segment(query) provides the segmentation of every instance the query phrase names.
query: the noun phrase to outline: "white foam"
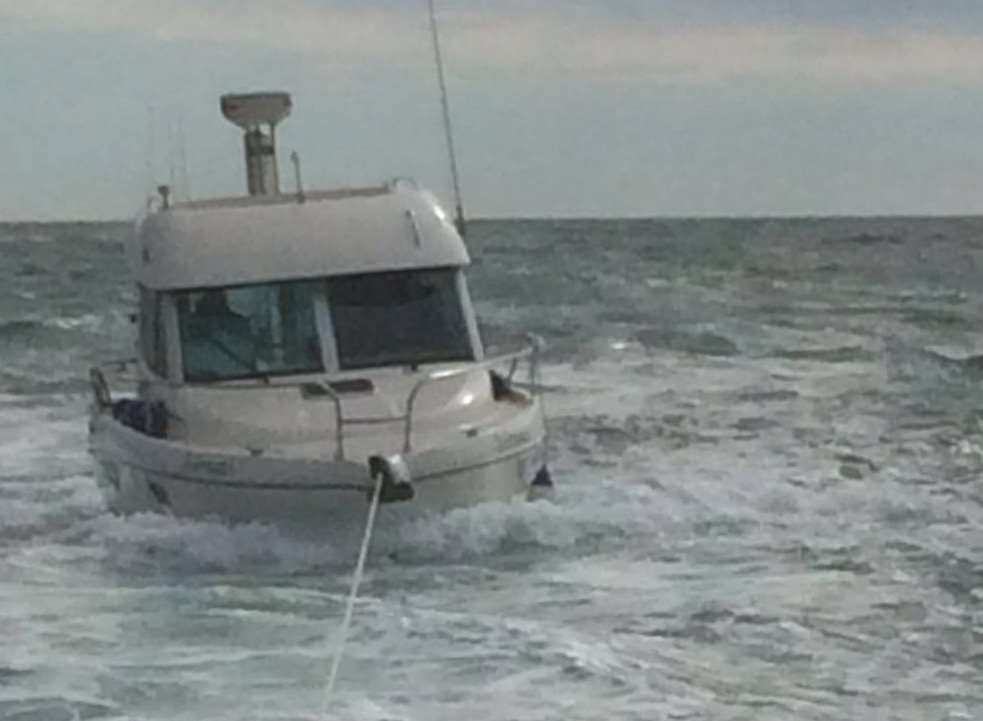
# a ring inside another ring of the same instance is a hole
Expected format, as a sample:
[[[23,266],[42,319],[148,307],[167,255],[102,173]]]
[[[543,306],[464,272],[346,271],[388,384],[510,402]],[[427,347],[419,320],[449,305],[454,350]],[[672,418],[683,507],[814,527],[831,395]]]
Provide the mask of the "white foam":
[[[42,322],[46,326],[56,328],[62,330],[71,330],[82,329],[89,330],[97,328],[104,324],[105,317],[95,314],[90,313],[77,316],[64,316],[51,318],[47,318]]]
[[[213,572],[279,574],[314,571],[335,565],[349,563],[351,547],[350,538],[330,543],[291,536],[273,526],[258,524],[229,525],[221,521],[202,521],[179,519],[159,514],[148,513],[122,517],[105,515],[91,521],[92,541],[101,545],[105,549],[107,561],[111,566],[138,571],[154,569],[185,573]]]
[[[86,427],[82,408],[80,404],[67,407],[41,407],[7,406],[0,418],[0,473],[12,475],[43,475],[57,469],[86,467],[88,463],[85,450]]]

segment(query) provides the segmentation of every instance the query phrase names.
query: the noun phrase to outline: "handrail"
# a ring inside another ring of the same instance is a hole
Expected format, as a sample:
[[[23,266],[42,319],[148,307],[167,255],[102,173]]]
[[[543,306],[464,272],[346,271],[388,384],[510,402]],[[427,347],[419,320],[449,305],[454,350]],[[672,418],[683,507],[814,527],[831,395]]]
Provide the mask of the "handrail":
[[[510,368],[506,379],[511,381],[521,360],[529,358],[529,387],[534,396],[538,391],[538,373],[539,355],[544,346],[542,339],[531,334],[527,336],[529,344],[520,350],[480,361],[468,362],[460,367],[443,369],[430,372],[415,383],[407,397],[404,415],[379,420],[403,421],[404,425],[403,452],[408,454],[412,449],[413,413],[420,391],[430,384],[476,371],[508,363]],[[323,392],[334,404],[335,422],[336,460],[344,460],[344,425],[356,424],[365,419],[345,419],[340,396],[331,386],[331,381],[325,379],[249,385],[210,383],[197,384],[211,390],[262,390],[300,388],[313,385]],[[134,360],[128,359],[124,361],[111,361],[97,366],[107,368],[114,365],[117,370],[122,370]],[[158,384],[172,385],[165,381],[157,381]]]
[[[518,361],[528,357],[530,361],[530,382],[532,393],[536,393],[536,379],[539,353],[542,347],[542,341],[536,336],[529,335],[530,344],[519,351],[472,363],[464,367],[434,371],[421,378],[414,386],[408,396],[406,406],[406,412],[403,417],[404,423],[404,436],[403,453],[409,453],[412,449],[412,423],[414,406],[419,392],[426,386],[435,382],[462,375],[478,370],[495,366],[507,362],[511,362],[509,380],[513,375]]]
[[[327,381],[317,382],[318,387],[324,390],[333,403],[335,410],[336,436],[336,441],[335,460],[339,461],[344,459],[344,431],[343,433],[344,420],[340,397]],[[299,384],[302,386],[307,384]]]

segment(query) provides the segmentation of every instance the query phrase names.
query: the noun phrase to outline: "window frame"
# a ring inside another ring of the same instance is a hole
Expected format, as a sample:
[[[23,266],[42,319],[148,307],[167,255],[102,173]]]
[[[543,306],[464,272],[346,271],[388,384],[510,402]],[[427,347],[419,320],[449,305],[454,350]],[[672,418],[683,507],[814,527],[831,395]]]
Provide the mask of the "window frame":
[[[477,362],[485,361],[485,354],[477,319],[477,315],[474,309],[464,269],[458,266],[455,277],[459,300],[471,343],[473,356]]]
[[[174,368],[171,338],[173,337],[169,311],[168,293],[137,284],[138,302],[137,356],[146,372],[157,379],[167,380],[171,377]]]

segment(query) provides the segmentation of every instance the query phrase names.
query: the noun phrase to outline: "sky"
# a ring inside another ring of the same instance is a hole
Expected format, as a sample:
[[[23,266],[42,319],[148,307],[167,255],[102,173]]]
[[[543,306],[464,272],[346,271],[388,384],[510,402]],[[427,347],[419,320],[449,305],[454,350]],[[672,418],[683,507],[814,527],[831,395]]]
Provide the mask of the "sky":
[[[436,0],[465,207],[473,217],[551,217],[967,214],[983,212],[983,2],[962,0]],[[0,221],[132,218],[156,184],[170,182],[179,198],[239,194],[245,187],[240,133],[219,115],[220,94],[284,89],[293,95],[293,115],[278,128],[282,186],[293,188],[289,152],[298,151],[307,188],[373,184],[397,176],[412,176],[450,205],[452,198],[425,0],[0,0],[0,89],[4,92],[0,165]]]

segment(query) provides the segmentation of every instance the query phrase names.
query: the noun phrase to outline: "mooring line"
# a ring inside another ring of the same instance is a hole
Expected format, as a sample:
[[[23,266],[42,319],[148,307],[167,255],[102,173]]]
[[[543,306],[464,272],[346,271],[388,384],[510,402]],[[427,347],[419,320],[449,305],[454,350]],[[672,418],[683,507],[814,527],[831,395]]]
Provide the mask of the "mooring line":
[[[376,474],[375,484],[366,522],[365,530],[348,598],[344,617],[336,640],[334,656],[328,680],[323,697],[321,712],[321,717],[325,717],[332,700],[335,683],[343,656],[349,630],[351,625],[355,603],[362,578],[375,523],[376,514],[380,503],[382,485],[385,474],[381,471]]]

